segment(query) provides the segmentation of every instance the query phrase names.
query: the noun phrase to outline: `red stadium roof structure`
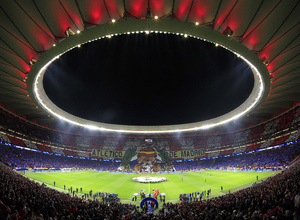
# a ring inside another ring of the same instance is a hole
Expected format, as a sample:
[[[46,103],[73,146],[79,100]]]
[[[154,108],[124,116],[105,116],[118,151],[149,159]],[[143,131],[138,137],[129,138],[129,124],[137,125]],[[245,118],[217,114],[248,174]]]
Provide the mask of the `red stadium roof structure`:
[[[299,51],[300,41],[300,2],[296,0],[284,1],[280,0],[270,1],[235,1],[214,0],[210,1],[200,0],[93,0],[83,1],[77,0],[33,1],[0,1],[0,100],[1,106],[16,115],[31,122],[55,129],[62,122],[39,101],[39,96],[34,92],[40,70],[50,61],[71,48],[95,39],[120,34],[153,31],[180,34],[189,37],[199,37],[225,47],[243,57],[257,68],[260,78],[256,78],[256,82],[260,81],[263,88],[260,97],[255,96],[239,119],[239,128],[247,128],[250,124],[256,125],[290,109],[299,101],[300,65],[300,55]],[[190,130],[194,127],[209,128],[211,123],[219,124],[219,120],[212,122],[173,128],[177,130]],[[127,130],[127,128],[118,128],[108,125],[107,130]],[[172,126],[157,129],[153,131],[173,130]],[[99,125],[91,123],[91,129]],[[142,131],[154,130],[143,127]],[[129,128],[129,130],[137,131],[141,128],[135,129]],[[257,99],[256,104],[251,105]]]

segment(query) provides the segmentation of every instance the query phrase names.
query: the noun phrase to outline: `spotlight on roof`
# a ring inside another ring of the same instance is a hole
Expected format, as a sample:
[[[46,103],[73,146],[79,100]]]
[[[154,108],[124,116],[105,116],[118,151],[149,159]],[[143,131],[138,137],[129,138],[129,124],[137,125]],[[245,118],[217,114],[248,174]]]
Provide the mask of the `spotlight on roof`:
[[[269,63],[269,62],[266,58],[265,56],[264,56],[260,58],[263,63],[263,64],[267,66]]]
[[[154,16],[154,19],[158,19],[158,16]]]
[[[31,60],[29,62],[30,66],[34,65],[37,61],[35,58],[31,58]]]
[[[228,37],[232,36],[233,32],[231,28],[228,26],[227,26],[222,33],[223,34],[228,36]]]
[[[72,27],[68,27],[65,32],[65,34],[68,38],[70,35],[75,35],[75,32],[70,28]]]

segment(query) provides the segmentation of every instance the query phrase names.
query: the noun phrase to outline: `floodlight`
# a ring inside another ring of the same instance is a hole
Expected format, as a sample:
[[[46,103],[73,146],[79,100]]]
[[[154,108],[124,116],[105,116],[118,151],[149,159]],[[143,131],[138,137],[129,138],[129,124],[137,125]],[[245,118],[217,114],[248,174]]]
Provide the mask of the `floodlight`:
[[[269,63],[269,62],[264,55],[262,58],[260,58],[263,63],[263,64],[267,66]]]
[[[68,27],[65,32],[65,34],[68,38],[70,35],[75,35],[75,32],[70,28],[72,27]]]
[[[34,65],[37,61],[38,60],[34,58],[30,58],[32,59],[29,61],[30,66]]]
[[[223,34],[227,35],[228,37],[231,36],[232,36],[233,32],[231,28],[228,26],[227,26],[222,33]]]

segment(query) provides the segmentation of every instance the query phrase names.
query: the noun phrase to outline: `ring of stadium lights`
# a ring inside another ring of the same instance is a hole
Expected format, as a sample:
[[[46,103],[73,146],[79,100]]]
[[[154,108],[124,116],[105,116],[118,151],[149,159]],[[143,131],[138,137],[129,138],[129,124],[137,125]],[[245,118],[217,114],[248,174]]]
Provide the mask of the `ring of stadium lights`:
[[[270,88],[270,80],[269,73],[266,67],[256,55],[244,45],[232,38],[203,26],[195,24],[164,19],[130,19],[130,20],[106,23],[89,29],[67,38],[55,45],[43,54],[32,67],[28,75],[28,88],[29,94],[38,106],[53,116],[66,122],[93,130],[118,132],[133,133],[166,133],[192,131],[207,129],[230,122],[248,113],[255,108],[264,100],[268,93]],[[65,53],[86,43],[104,38],[109,38],[122,34],[173,34],[180,35],[184,37],[192,37],[201,40],[213,43],[230,51],[246,62],[252,70],[255,81],[252,92],[245,102],[230,112],[218,117],[208,120],[186,124],[157,126],[141,126],[119,125],[96,122],[81,118],[68,113],[58,107],[49,99],[44,90],[43,85],[43,80],[44,74],[48,66],[55,60]]]

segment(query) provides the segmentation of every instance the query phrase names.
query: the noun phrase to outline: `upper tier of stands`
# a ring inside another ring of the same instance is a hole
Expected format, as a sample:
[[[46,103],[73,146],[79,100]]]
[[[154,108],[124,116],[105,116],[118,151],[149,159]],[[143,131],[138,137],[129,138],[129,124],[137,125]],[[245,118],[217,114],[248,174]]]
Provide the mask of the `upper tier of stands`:
[[[153,146],[167,150],[180,150],[206,148],[207,153],[204,157],[210,157],[222,155],[227,155],[250,151],[291,142],[298,140],[300,136],[299,124],[300,120],[300,108],[298,104],[292,109],[279,117],[276,117],[269,121],[243,130],[218,134],[217,130],[213,135],[211,132],[203,133],[183,133],[179,138],[174,135],[144,135],[139,136],[129,135],[120,138],[113,134],[106,133],[88,134],[71,134],[49,129],[29,122],[14,115],[0,108],[0,136],[0,141],[39,150],[68,155],[84,157],[89,157],[91,150],[95,148],[100,149],[121,150],[125,151],[130,148],[135,148],[144,144],[144,138],[153,138]]]

